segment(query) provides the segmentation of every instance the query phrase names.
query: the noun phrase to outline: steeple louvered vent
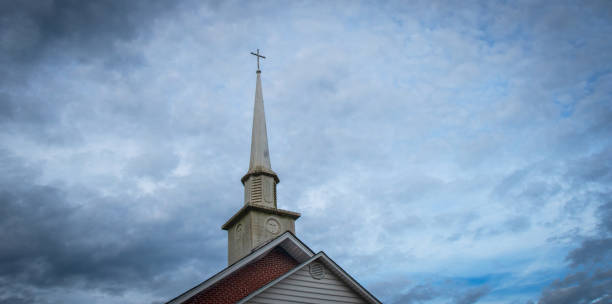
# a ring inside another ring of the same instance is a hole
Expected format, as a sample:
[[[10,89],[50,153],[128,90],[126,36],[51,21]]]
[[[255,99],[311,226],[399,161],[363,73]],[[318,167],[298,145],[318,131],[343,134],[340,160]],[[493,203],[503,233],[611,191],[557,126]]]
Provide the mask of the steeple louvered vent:
[[[251,202],[254,203],[261,203],[262,201],[262,194],[263,190],[262,185],[262,176],[254,176],[252,181],[251,190]]]

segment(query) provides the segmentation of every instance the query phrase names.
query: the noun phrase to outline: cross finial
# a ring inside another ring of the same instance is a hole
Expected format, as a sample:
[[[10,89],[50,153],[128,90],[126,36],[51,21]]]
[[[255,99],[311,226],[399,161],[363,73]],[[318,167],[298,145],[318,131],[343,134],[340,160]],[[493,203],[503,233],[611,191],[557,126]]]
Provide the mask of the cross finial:
[[[266,57],[262,55],[259,54],[259,50],[258,48],[256,53],[252,52],[250,53],[253,55],[257,57],[257,71],[260,72],[260,70],[259,59],[261,58],[265,59]]]

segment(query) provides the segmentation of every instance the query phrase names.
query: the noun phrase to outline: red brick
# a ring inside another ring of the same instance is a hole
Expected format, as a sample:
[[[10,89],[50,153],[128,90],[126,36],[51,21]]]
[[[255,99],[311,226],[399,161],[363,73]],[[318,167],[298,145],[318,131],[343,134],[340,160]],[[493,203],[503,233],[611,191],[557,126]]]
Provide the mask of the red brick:
[[[259,260],[248,265],[237,271],[203,291],[195,295],[184,303],[188,304],[231,304],[236,302],[297,266],[298,262],[290,256],[280,247],[276,247],[271,251]]]

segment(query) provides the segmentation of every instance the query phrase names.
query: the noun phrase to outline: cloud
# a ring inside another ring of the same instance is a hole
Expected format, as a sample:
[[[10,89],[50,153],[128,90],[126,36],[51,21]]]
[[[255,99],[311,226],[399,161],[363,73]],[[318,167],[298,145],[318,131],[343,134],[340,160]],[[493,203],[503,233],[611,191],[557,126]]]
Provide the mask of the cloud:
[[[173,154],[171,150],[165,149],[152,149],[152,150],[136,157],[127,165],[127,170],[129,174],[141,177],[149,177],[153,179],[160,179],[172,173],[172,171],[179,165],[179,158]]]
[[[556,200],[563,202],[563,207],[557,215],[543,221],[547,223],[579,221],[576,230],[566,231],[568,238],[579,241],[579,246],[568,253],[565,259],[571,267],[563,278],[557,279],[542,291],[539,303],[588,303],[609,300],[609,292],[612,270],[608,262],[612,256],[612,242],[609,221],[611,204],[608,198],[612,193],[612,189],[608,186],[610,179],[610,149],[606,148],[595,153],[571,159],[567,159],[562,163],[552,165],[545,162],[515,172],[504,179],[494,192],[496,196],[507,198],[526,198],[525,202],[529,203],[528,207],[547,209],[546,204],[554,204]],[[581,219],[577,214],[586,212],[588,216]],[[552,243],[565,242],[561,239],[550,239]],[[547,176],[548,181],[542,182],[542,176]],[[549,188],[555,188],[554,192],[546,193]],[[540,191],[533,191],[529,189],[536,189]]]
[[[573,250],[568,254],[567,259],[572,267],[575,271],[561,279],[556,280],[544,290],[538,303],[606,303],[612,300],[612,266],[609,261],[612,259],[612,231],[609,225],[612,206],[612,201],[609,201],[599,207],[600,224],[598,236],[585,239],[581,243],[580,247]]]
[[[612,296],[610,293],[612,286],[612,269],[604,272],[597,272],[590,274],[582,272],[578,272],[567,276],[561,280],[556,281],[548,288],[544,291],[538,303],[546,304],[549,303],[558,303],[563,304],[568,303],[607,303],[612,300]]]
[[[455,301],[456,304],[470,304],[475,303],[488,293],[490,292],[490,288],[487,286],[482,286],[480,287],[471,289],[464,294],[461,295],[456,298]]]
[[[434,290],[431,286],[425,285],[417,285],[409,290],[409,291],[397,299],[394,303],[418,303],[431,300],[439,296],[440,296],[440,292]]]
[[[135,288],[150,291],[152,287],[167,284],[167,279],[174,276],[184,267],[189,268],[205,259],[222,261],[222,251],[207,249],[211,244],[206,242],[206,234],[193,226],[192,220],[199,221],[199,212],[193,212],[193,218],[179,217],[146,218],[139,211],[131,208],[136,199],[128,197],[112,197],[94,194],[95,190],[79,189],[88,195],[76,199],[67,193],[76,190],[36,184],[39,174],[35,166],[25,164],[23,160],[3,150],[0,156],[0,167],[6,170],[0,181],[0,214],[3,219],[0,229],[0,261],[0,280],[15,290],[27,285],[26,291],[39,290],[50,288],[82,288],[99,290],[120,296]],[[31,295],[25,297],[3,288],[1,299],[5,301],[40,297]],[[153,197],[146,197],[147,203],[153,208],[155,204]],[[87,199],[87,204],[83,203],[80,199]]]
[[[485,285],[474,287],[467,287],[461,281],[453,280],[446,280],[440,283],[419,284],[411,288],[406,292],[400,294],[392,303],[427,303],[439,299],[447,299],[456,304],[470,304],[475,303],[491,291],[490,287]]]
[[[599,263],[609,261],[612,253],[612,238],[605,238],[601,239],[588,239],[583,241],[580,248],[572,251],[568,256],[568,258],[571,262],[573,266],[588,264]]]
[[[164,302],[224,267],[225,235],[218,227],[242,205],[241,177],[247,169],[255,64],[248,52],[259,47],[267,56],[262,73],[272,164],[282,181],[278,189],[279,207],[304,213],[296,224],[298,234],[311,248],[324,251],[386,302],[525,302],[543,293],[552,298],[563,290],[596,290],[607,286],[605,260],[609,258],[610,198],[612,177],[611,41],[611,8],[608,2],[569,3],[517,2],[450,3],[433,1],[372,3],[234,3],[111,1],[96,3],[78,1],[16,1],[0,3],[0,192],[2,217],[0,279],[8,280],[0,290],[0,300],[55,303]],[[400,278],[394,286],[387,277]]]
[[[157,18],[163,14],[171,11],[175,4],[159,1],[148,2],[140,1],[131,1],[127,2],[115,1],[96,3],[87,3],[79,1],[62,0],[56,1],[29,1],[5,2],[0,6],[2,25],[0,32],[1,46],[5,56],[0,57],[4,63],[14,60],[22,64],[36,62],[46,56],[60,57],[70,55],[72,60],[89,60],[103,56],[114,57],[115,63],[123,66],[131,60],[120,60],[128,54],[125,49],[121,49],[120,44],[135,39],[148,31],[142,31]]]

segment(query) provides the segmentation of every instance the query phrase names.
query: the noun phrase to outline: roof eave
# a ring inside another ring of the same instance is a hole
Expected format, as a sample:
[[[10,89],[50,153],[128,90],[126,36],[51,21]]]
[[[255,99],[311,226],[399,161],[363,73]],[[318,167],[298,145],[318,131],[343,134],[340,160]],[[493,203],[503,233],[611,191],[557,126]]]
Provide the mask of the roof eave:
[[[302,215],[299,213],[285,210],[281,209],[262,206],[256,205],[248,204],[244,206],[237,212],[221,227],[223,230],[227,230],[231,228],[234,223],[239,220],[251,210],[261,211],[262,212],[290,218],[295,219],[293,220],[297,219]]]

